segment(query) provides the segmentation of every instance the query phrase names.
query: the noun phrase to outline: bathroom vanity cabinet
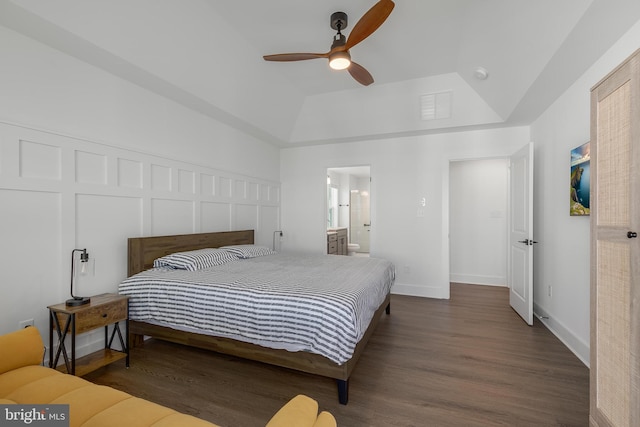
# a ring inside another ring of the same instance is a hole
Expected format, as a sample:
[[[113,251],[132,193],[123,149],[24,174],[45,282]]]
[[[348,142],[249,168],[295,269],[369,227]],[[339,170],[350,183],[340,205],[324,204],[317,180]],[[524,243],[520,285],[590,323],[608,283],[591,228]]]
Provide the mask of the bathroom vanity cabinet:
[[[327,229],[327,253],[337,255],[347,255],[348,253],[347,249],[348,241],[347,232],[347,228],[337,228],[333,229]]]

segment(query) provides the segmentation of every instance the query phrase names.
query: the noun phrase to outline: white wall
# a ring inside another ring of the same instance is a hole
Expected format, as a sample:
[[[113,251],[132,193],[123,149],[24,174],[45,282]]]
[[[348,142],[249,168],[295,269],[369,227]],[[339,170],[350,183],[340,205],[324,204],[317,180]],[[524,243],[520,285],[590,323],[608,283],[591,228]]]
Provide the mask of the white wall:
[[[569,186],[570,150],[590,140],[590,89],[609,72],[640,47],[640,22],[638,22],[554,103],[531,127],[532,139],[536,146],[535,164],[535,239],[541,242],[535,246],[534,289],[534,309],[537,315],[548,317],[544,321],[585,363],[589,364],[589,302],[590,298],[589,281],[589,244],[590,238],[589,217],[569,217]],[[552,297],[547,291],[552,286]]]
[[[293,124],[303,102],[303,94],[274,67],[262,59],[263,51],[250,44],[243,36],[236,22],[230,21],[217,11],[226,7],[201,0],[177,1],[137,0],[133,2],[125,0],[101,1],[58,0],[54,2],[38,0],[2,0],[0,4],[0,24],[29,36],[63,52],[92,64],[213,118],[266,141],[281,142],[289,139]],[[225,139],[230,135],[221,128],[218,136]],[[99,87],[90,88],[88,94],[102,91]],[[278,99],[278,108],[273,108],[273,99]],[[239,137],[234,142],[241,143],[247,137]],[[112,96],[120,96],[123,92],[113,91]],[[229,61],[223,65],[221,58]]]
[[[0,25],[0,52],[2,59],[0,70],[0,118],[4,121],[29,126],[95,141],[244,174],[274,180],[279,179],[279,151],[271,145],[258,140],[140,87],[39,43]]]
[[[291,136],[293,142],[303,142],[329,140],[335,138],[365,137],[369,135],[392,135],[409,130],[416,131],[501,123],[503,120],[458,73],[448,73],[400,82],[370,85],[366,91],[354,89],[316,95],[306,97]],[[420,95],[433,93],[452,92],[451,117],[432,120],[422,120],[420,112]],[[336,99],[340,99],[340,108],[335,108]],[[348,116],[342,113],[349,110]],[[335,133],[339,128],[341,133]]]
[[[0,317],[0,333],[15,330],[21,320],[33,319],[46,340],[48,323],[46,307],[69,298],[70,255],[73,248],[87,248],[96,265],[95,276],[80,284],[77,294],[86,295],[117,291],[118,284],[126,275],[126,238],[135,236],[245,229],[256,229],[256,242],[271,246],[273,231],[280,228],[279,150],[168,100],[4,28],[0,27],[0,223]],[[80,339],[80,355],[101,344],[103,335],[99,331]]]
[[[499,130],[466,132],[345,144],[341,146],[322,146],[282,150],[282,157],[283,227],[288,233],[286,247],[310,251],[321,251],[323,242],[323,170],[327,165],[372,164],[372,222],[377,225],[372,230],[372,255],[388,258],[396,263],[397,277],[394,292],[442,298],[448,297],[448,191],[448,165],[451,160],[463,160],[506,156],[529,141],[529,127]],[[616,43],[548,109],[530,127],[530,139],[535,142],[534,201],[534,237],[539,243],[534,246],[534,312],[585,364],[589,365],[589,217],[570,217],[568,207],[570,150],[590,140],[589,129],[590,88],[620,63],[640,47],[640,21]],[[416,218],[417,200],[424,195],[428,199],[424,218]],[[548,296],[548,286],[552,286],[552,297]]]
[[[448,237],[449,215],[449,163],[454,160],[503,157],[511,154],[529,142],[529,127],[516,127],[506,129],[482,130],[396,139],[356,142],[337,145],[326,145],[283,149],[281,153],[282,224],[285,235],[282,249],[322,253],[325,247],[324,217],[327,167],[337,167],[359,164],[371,164],[371,256],[388,258],[395,263],[397,275],[393,292],[440,298],[449,298],[449,242]],[[420,212],[419,200],[426,197],[426,207]]]
[[[507,158],[497,159],[458,161],[450,163],[450,261],[452,282],[489,285],[507,286],[507,235],[509,162]]]

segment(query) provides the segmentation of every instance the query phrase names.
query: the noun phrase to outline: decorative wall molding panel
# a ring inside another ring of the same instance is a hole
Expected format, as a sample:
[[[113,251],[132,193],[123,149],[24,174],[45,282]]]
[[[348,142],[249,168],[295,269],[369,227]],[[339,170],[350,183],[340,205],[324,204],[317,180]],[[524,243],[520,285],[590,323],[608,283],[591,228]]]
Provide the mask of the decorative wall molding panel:
[[[248,229],[255,229],[256,242],[271,247],[273,232],[280,229],[280,183],[192,164],[76,138],[0,122],[0,256],[3,261],[0,283],[4,284],[0,301],[0,312],[4,313],[6,331],[13,330],[28,312],[28,319],[36,315],[35,323],[44,331],[48,325],[46,306],[64,301],[69,295],[70,255],[73,248],[86,248],[95,262],[95,274],[78,282],[77,295],[90,295],[117,291],[118,283],[126,277],[127,237]]]

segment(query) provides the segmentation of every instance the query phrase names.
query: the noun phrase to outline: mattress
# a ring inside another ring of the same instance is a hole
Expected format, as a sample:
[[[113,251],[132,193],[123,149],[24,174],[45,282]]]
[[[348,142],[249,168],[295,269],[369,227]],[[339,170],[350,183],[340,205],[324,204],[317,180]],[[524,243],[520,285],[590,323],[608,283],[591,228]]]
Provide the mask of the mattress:
[[[119,285],[119,293],[130,296],[129,319],[205,334],[230,338],[267,347],[292,351],[305,351],[322,355],[340,365],[350,359],[357,344],[364,334],[375,312],[389,293],[395,278],[395,270],[392,263],[384,259],[325,255],[279,253],[254,258],[229,261],[224,264],[195,271],[180,270],[162,267],[144,271],[128,278]]]

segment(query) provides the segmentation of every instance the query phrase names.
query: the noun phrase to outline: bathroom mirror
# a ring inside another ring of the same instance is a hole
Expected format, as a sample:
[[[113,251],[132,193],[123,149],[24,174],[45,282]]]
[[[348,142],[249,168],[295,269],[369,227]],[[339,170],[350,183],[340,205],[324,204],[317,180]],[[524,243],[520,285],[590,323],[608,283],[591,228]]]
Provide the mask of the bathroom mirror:
[[[328,181],[327,190],[327,229],[336,228],[340,226],[338,221],[339,215],[339,206],[338,197],[339,191],[337,187],[331,186]]]

